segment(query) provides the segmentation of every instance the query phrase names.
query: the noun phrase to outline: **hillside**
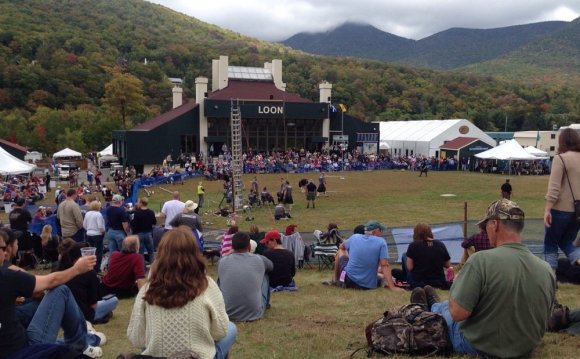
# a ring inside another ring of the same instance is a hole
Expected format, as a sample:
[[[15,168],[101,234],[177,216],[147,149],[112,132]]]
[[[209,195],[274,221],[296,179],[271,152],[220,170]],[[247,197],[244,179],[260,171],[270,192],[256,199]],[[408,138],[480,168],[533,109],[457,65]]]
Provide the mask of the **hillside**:
[[[109,144],[112,130],[135,125],[169,109],[171,105],[171,91],[167,76],[184,78],[185,95],[192,98],[195,77],[211,75],[211,60],[228,54],[231,64],[262,67],[264,62],[277,58],[284,60],[283,77],[288,91],[313,100],[318,100],[318,84],[325,80],[333,83],[333,101],[346,104],[349,114],[368,121],[404,119],[469,118],[484,129],[502,128],[506,115],[510,118],[508,130],[551,128],[552,122],[567,123],[579,120],[580,95],[576,92],[546,87],[532,87],[496,80],[490,77],[443,73],[390,65],[376,61],[308,55],[283,46],[242,36],[154,4],[139,0],[39,0],[17,1],[0,0],[0,137],[48,153],[68,146],[80,151],[100,149]]]
[[[404,38],[379,30],[372,26],[360,24],[356,25],[348,23],[326,32],[314,33],[301,33],[291,37],[281,43],[293,48],[314,54],[357,57],[397,63],[410,66],[417,66],[434,69],[453,69],[476,63],[492,60],[565,27],[569,23],[560,21],[552,21],[492,29],[479,29],[453,28],[438,33],[417,41]]]

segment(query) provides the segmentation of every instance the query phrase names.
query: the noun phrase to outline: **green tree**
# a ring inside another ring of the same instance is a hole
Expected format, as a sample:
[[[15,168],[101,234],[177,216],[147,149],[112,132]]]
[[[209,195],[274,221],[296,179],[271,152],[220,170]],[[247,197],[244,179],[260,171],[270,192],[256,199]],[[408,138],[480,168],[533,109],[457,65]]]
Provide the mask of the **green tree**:
[[[123,129],[127,129],[131,123],[131,118],[145,111],[145,100],[143,94],[143,82],[131,74],[115,72],[111,81],[105,84],[105,95],[102,102],[107,105],[112,115],[121,119]]]

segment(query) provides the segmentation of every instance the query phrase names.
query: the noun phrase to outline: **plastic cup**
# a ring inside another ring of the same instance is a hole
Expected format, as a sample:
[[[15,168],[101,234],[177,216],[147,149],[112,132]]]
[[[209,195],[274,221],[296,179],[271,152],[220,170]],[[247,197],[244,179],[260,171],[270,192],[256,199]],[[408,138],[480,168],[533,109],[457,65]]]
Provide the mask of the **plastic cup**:
[[[85,248],[81,248],[81,255],[84,256],[88,256],[95,255],[96,251],[96,247],[83,247]]]

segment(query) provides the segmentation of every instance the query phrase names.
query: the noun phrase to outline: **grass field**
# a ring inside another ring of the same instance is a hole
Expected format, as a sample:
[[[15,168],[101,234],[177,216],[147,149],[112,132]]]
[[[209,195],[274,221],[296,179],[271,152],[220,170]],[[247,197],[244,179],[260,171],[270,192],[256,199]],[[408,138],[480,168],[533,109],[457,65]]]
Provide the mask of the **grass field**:
[[[260,208],[252,212],[254,222],[238,221],[241,230],[247,230],[252,222],[258,224],[263,231],[272,228],[282,230],[288,223],[297,223],[301,231],[324,229],[329,222],[336,222],[341,229],[349,229],[370,219],[377,219],[389,226],[413,225],[419,221],[433,223],[463,221],[464,203],[467,202],[469,220],[482,218],[488,204],[499,197],[499,187],[506,180],[503,176],[473,173],[443,172],[430,172],[428,178],[419,178],[417,173],[405,171],[362,172],[332,173],[327,177],[329,196],[317,199],[316,210],[306,209],[306,200],[296,186],[303,174],[286,175],[294,188],[294,204],[291,221],[273,222],[268,208]],[[330,270],[302,269],[295,278],[300,291],[292,293],[274,293],[271,301],[272,307],[261,320],[251,323],[238,323],[238,336],[229,358],[347,358],[356,349],[365,345],[364,326],[376,319],[387,309],[408,303],[410,292],[392,293],[386,290],[361,291],[347,290],[322,285],[321,281],[331,278]],[[514,191],[513,199],[519,203],[529,218],[541,218],[543,211],[543,200],[548,180],[547,176],[523,176],[510,178]],[[110,342],[103,348],[106,358],[115,358],[118,353],[135,352],[126,338],[126,330],[132,306],[132,300],[123,300],[109,323],[96,327],[108,336]],[[532,354],[532,358],[577,358],[580,346],[580,338],[566,335],[548,333],[541,346]],[[580,307],[580,287],[561,283],[557,295],[559,301],[571,307]],[[207,209],[215,208],[221,197],[221,182],[205,182]],[[170,191],[177,189],[182,193],[181,200],[196,199],[196,179],[183,184],[160,186]],[[266,186],[274,196],[279,187],[280,175],[258,175],[260,187]],[[150,200],[150,207],[158,212],[162,202],[171,198],[170,194],[160,188],[155,188]],[[210,228],[225,228],[225,218],[209,214],[202,216]],[[209,265],[209,274],[216,279],[215,266]],[[245,175],[244,180],[247,188],[252,177]],[[365,358],[364,352],[358,352],[354,358]],[[440,291],[441,298],[447,297],[448,293]],[[441,194],[454,194],[454,197],[442,197]]]

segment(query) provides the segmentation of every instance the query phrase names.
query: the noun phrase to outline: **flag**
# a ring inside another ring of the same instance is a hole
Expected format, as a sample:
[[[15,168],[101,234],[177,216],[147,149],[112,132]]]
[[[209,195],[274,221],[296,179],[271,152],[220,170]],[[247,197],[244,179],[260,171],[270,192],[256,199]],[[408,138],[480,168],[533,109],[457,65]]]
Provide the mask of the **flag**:
[[[331,103],[329,107],[330,111],[330,112],[335,113],[337,112],[337,108],[333,105]]]
[[[338,106],[341,112],[347,112],[347,106],[343,104],[338,104]]]

